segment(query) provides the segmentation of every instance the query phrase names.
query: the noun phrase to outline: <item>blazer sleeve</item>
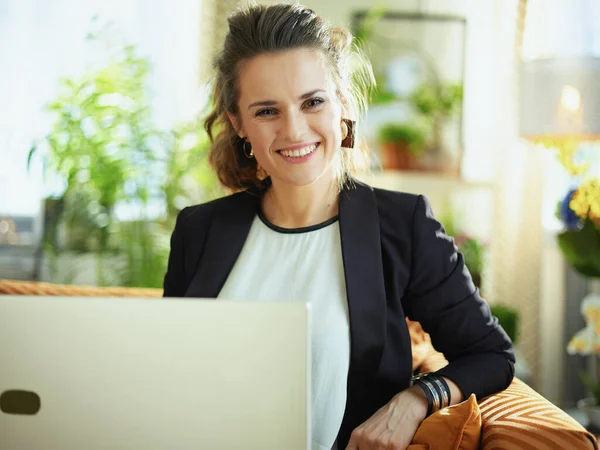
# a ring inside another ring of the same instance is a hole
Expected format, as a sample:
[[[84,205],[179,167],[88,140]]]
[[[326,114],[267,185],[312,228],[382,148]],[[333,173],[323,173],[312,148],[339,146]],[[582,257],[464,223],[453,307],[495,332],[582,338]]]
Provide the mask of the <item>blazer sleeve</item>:
[[[430,334],[434,347],[448,358],[449,364],[436,373],[454,381],[462,391],[465,399],[473,392],[479,399],[507,388],[514,376],[514,357],[511,340],[493,316],[487,303],[480,295],[472,280],[462,255],[458,251],[452,238],[446,235],[442,225],[435,219],[430,204],[424,196],[418,196],[413,214],[411,264],[409,283],[402,300],[403,306],[410,319],[420,322],[424,330]]]
[[[163,297],[183,297],[187,288],[188,283],[185,271],[185,254],[184,233],[183,229],[182,218],[187,208],[179,212],[176,220],[176,224],[172,233],[170,241],[170,252],[168,260],[167,271],[164,278],[163,285]]]

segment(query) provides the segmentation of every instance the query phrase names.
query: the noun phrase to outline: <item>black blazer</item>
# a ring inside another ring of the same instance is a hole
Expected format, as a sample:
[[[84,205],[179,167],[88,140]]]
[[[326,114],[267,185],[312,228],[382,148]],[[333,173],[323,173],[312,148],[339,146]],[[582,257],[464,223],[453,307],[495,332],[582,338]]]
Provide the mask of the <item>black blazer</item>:
[[[339,195],[339,221],[351,332],[351,349],[346,408],[338,439],[340,448],[345,448],[351,432],[399,392],[410,386],[412,372],[411,342],[405,317],[418,321],[429,334],[436,349],[444,354],[450,363],[438,373],[451,379],[459,386],[466,398],[472,393],[481,398],[507,388],[514,376],[514,357],[510,340],[475,287],[461,255],[434,217],[428,201],[422,196],[376,189],[356,181]],[[171,240],[171,252],[164,282],[164,296],[169,297],[216,297],[224,284],[243,246],[260,203],[258,191],[249,190],[207,203],[186,208],[180,212]]]

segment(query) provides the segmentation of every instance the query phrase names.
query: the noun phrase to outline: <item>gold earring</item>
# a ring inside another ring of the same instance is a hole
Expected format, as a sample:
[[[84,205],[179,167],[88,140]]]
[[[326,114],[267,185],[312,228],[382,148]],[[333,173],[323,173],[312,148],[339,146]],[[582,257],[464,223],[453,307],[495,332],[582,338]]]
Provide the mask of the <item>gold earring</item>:
[[[256,175],[259,181],[261,181],[265,180],[269,176],[263,167],[259,164],[257,164],[257,168]]]
[[[352,120],[348,119],[342,119],[342,130],[345,131],[345,136],[341,142],[341,146],[347,148],[353,148],[355,144],[355,128],[356,122]]]
[[[348,127],[345,121],[343,120],[341,120],[342,139],[342,141],[346,139],[348,135]]]

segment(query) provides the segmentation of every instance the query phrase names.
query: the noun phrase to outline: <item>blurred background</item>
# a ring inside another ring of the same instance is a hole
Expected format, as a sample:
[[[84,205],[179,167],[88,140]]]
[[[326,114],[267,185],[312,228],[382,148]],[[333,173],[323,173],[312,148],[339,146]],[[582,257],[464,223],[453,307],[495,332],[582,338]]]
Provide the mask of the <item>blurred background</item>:
[[[369,0],[306,0],[302,3],[338,25],[350,27],[372,62],[378,85],[362,130],[373,151],[370,169],[358,177],[375,186],[427,195],[439,220],[455,239],[480,290],[516,344],[519,360],[516,374],[557,405],[571,411],[578,399],[599,394],[596,363],[600,284],[600,148],[596,142],[600,135],[600,0],[393,0],[372,7]],[[109,286],[161,287],[174,219],[182,207],[225,195],[207,166],[208,140],[201,123],[210,105],[211,62],[226,33],[226,17],[239,3],[232,0],[0,0],[0,278]]]

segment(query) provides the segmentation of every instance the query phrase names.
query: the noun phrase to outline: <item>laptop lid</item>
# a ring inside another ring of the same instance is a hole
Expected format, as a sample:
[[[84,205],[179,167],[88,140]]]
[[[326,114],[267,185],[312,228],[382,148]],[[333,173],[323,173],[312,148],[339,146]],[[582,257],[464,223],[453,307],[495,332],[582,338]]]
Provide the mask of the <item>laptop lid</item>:
[[[0,446],[3,450],[190,449],[307,449],[310,441],[310,342],[308,305],[302,302],[230,302],[221,300],[14,296],[0,296]]]

